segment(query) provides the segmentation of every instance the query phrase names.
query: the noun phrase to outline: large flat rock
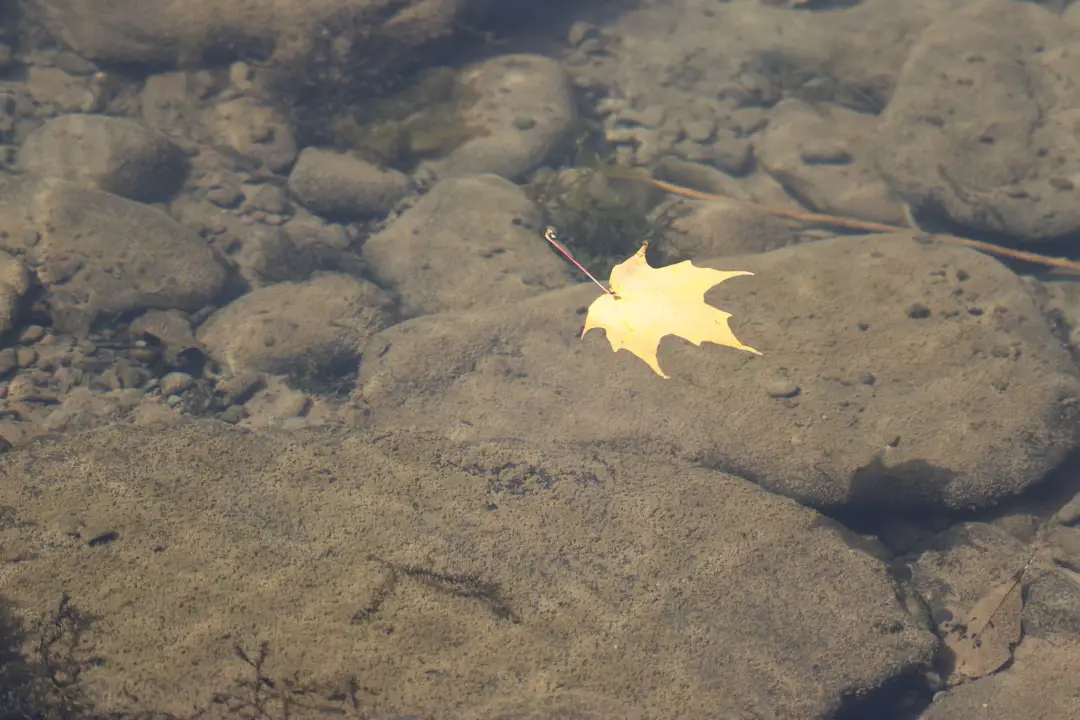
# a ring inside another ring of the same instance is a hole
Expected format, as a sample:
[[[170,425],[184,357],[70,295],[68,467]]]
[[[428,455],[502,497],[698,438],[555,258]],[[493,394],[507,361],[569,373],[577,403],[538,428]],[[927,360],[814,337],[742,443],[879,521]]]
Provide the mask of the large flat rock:
[[[919,35],[899,76],[896,89],[875,134],[877,164],[892,190],[910,205],[916,216],[939,221],[943,218],[977,233],[1003,235],[1030,241],[1073,235],[1080,229],[1080,210],[1074,188],[1080,168],[1080,141],[1076,133],[1076,109],[1080,101],[1080,68],[1074,60],[1080,33],[1042,5],[1004,0],[978,0],[944,13]]]
[[[599,292],[589,285],[559,290],[494,309],[417,318],[377,333],[364,355],[359,389],[377,424],[411,424],[465,439],[502,437],[576,441],[682,458],[735,473],[811,505],[925,509],[986,507],[1037,483],[1077,445],[1080,386],[1076,368],[1022,280],[991,257],[951,246],[919,243],[906,236],[841,238],[700,264],[757,273],[723,283],[705,298],[733,314],[732,327],[739,340],[764,352],[760,358],[719,346],[698,348],[671,336],[661,342],[660,364],[673,379],[664,381],[628,352],[613,354],[601,330],[578,341],[585,309]]]
[[[92,621],[80,647],[96,659],[80,677],[99,713],[130,706],[133,695],[141,708],[186,715],[252,672],[232,649],[237,643],[255,658],[261,640],[270,644],[262,671],[268,678],[296,678],[314,687],[350,688],[368,716],[479,717],[635,717],[685,719],[727,717],[831,718],[845,697],[867,692],[927,661],[937,641],[900,608],[888,570],[817,513],[729,475],[669,461],[575,446],[488,442],[453,444],[418,433],[250,433],[203,421],[166,429],[105,428],[0,456],[0,545],[5,555],[0,593],[29,616],[55,608],[63,591]],[[315,691],[300,700],[325,706],[333,701]]]

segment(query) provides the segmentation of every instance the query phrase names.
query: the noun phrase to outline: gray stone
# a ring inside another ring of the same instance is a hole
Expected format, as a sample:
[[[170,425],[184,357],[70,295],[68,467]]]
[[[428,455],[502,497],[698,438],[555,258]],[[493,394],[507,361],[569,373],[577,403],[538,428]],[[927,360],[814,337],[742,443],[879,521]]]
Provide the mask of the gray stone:
[[[28,610],[48,611],[65,591],[95,623],[95,656],[111,660],[88,667],[83,676],[98,713],[120,712],[131,694],[163,713],[179,714],[208,703],[245,672],[224,635],[257,655],[259,639],[269,638],[268,677],[303,677],[319,688],[359,673],[365,689],[357,710],[374,718],[413,714],[461,718],[633,718],[627,707],[655,720],[702,720],[719,717],[832,718],[848,697],[865,695],[928,662],[937,641],[898,605],[892,580],[881,561],[850,547],[844,533],[817,513],[731,476],[681,463],[571,445],[446,442],[421,433],[343,431],[253,432],[200,422],[155,429],[115,427],[52,442],[0,457],[0,504],[19,521],[0,524],[0,547],[26,541],[36,552],[7,568],[6,599]],[[120,537],[105,550],[70,535],[73,520],[83,528],[113,528]],[[183,647],[184,673],[176,673],[177,647]]]
[[[170,372],[160,379],[159,384],[162,394],[168,396],[180,393],[190,388],[194,381],[190,374],[182,372]]]
[[[541,235],[543,219],[538,209],[519,187],[495,175],[442,180],[383,231],[367,239],[362,251],[378,281],[394,287],[401,297],[403,315],[410,315],[504,304],[570,283],[566,265],[551,251]]]
[[[676,259],[691,258],[710,258],[770,251],[793,244],[796,238],[791,226],[782,219],[753,208],[726,202],[688,202],[688,212],[675,218],[661,246],[663,253]]]
[[[444,158],[432,162],[427,166],[440,178],[492,173],[514,180],[540,165],[570,140],[577,121],[576,108],[569,81],[558,61],[537,55],[507,55],[485,61],[463,72],[463,85],[479,99],[463,111],[463,122],[474,131],[475,135]]]
[[[30,287],[30,275],[21,260],[5,252],[0,252],[0,332],[6,332],[14,328],[21,300]]]
[[[196,311],[207,305],[222,287],[226,272],[205,240],[158,209],[105,192],[50,178],[44,179],[26,175],[0,178],[0,217],[8,231],[0,240],[0,250],[20,254],[46,291],[55,327],[64,330],[86,329],[99,313],[117,313],[150,308]]]
[[[275,172],[285,171],[296,160],[298,149],[288,119],[277,109],[248,97],[240,97],[224,101],[214,106],[202,119],[207,142],[253,161],[265,169]]]
[[[163,200],[175,192],[184,180],[186,160],[181,150],[163,135],[128,119],[89,114],[69,114],[51,119],[28,137],[19,152],[19,163],[23,169],[36,174],[67,179],[135,200],[146,201]]]
[[[937,510],[991,506],[1039,482],[1080,444],[1080,382],[1075,364],[1045,320],[1026,283],[991,257],[953,246],[921,244],[901,235],[839,238],[715,261],[694,260],[697,265],[752,271],[756,276],[731,279],[705,297],[731,314],[735,337],[765,353],[759,357],[706,343],[702,349],[672,336],[660,342],[660,364],[672,380],[659,379],[642,361],[626,352],[614,353],[598,329],[578,341],[584,311],[600,292],[589,283],[482,310],[413,319],[377,334],[361,368],[360,389],[379,426],[415,425],[465,438],[572,439],[585,445],[636,448],[650,456],[671,454],[719,468],[740,470],[767,488],[815,506]],[[761,389],[782,372],[801,388],[798,397],[776,400]],[[912,319],[904,309],[917,300],[934,312],[928,318]],[[871,386],[861,380],[868,371],[876,378]]]
[[[785,100],[772,109],[768,126],[759,134],[755,149],[762,167],[809,210],[897,225],[905,225],[903,205],[890,192],[873,163],[872,151],[877,118],[843,108],[832,106],[818,107],[796,100]]]
[[[197,337],[208,353],[235,374],[251,371],[283,374],[302,371],[322,357],[341,357],[359,354],[360,348],[373,333],[388,326],[392,319],[392,302],[384,292],[371,283],[338,274],[326,274],[301,283],[283,282],[255,290],[235,300],[211,316],[199,329]]]
[[[352,155],[307,147],[300,155],[289,176],[288,186],[294,197],[315,213],[328,218],[352,219],[386,215],[410,190],[409,182],[405,175],[397,171],[384,169]]]
[[[180,364],[184,353],[197,347],[190,319],[185,313],[174,310],[149,310],[133,320],[128,331],[136,338],[144,334],[152,336],[163,346],[163,358],[168,365]]]
[[[1003,234],[1029,242],[1080,232],[1080,206],[1071,187],[1080,175],[1080,140],[1075,131],[1076,107],[1080,106],[1080,68],[1074,58],[1080,33],[1040,5],[1002,0],[980,0],[944,14],[918,37],[874,136],[877,164],[893,191],[909,204],[917,217],[942,217],[981,233]]]

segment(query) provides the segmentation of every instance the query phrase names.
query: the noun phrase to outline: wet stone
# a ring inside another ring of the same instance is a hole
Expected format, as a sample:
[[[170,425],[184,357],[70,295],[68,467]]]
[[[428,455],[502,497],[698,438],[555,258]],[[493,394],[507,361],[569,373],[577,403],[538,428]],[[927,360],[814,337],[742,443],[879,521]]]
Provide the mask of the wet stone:
[[[194,381],[190,374],[182,372],[171,372],[161,378],[159,385],[163,395],[170,396],[179,394],[190,388]]]
[[[765,391],[770,397],[777,398],[789,398],[797,396],[800,391],[799,385],[789,378],[779,377],[769,381],[765,385]]]

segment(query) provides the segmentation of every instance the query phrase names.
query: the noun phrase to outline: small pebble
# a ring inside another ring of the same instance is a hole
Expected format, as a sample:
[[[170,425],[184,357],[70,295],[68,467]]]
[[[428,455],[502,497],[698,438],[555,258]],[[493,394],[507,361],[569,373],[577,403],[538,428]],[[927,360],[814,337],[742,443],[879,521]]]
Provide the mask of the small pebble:
[[[801,388],[792,380],[788,378],[778,377],[768,382],[765,386],[765,390],[770,397],[777,398],[787,398],[794,397],[800,393]]]
[[[682,123],[682,130],[689,139],[699,143],[703,143],[708,141],[712,138],[715,131],[715,122],[704,120],[695,120]]]
[[[278,186],[267,184],[263,184],[253,193],[249,203],[254,210],[260,210],[268,213],[281,215],[288,211],[289,206],[289,202],[284,190]]]
[[[274,415],[280,418],[293,418],[306,414],[310,407],[312,401],[301,392],[285,394],[274,403]]]
[[[21,244],[27,249],[35,247],[40,240],[40,233],[36,230],[28,228],[22,231],[19,236]]]
[[[252,67],[245,62],[239,61],[230,65],[228,73],[231,84],[239,90],[245,92],[251,89],[253,85],[253,80],[254,72]]]
[[[191,387],[194,381],[191,375],[183,372],[171,372],[162,377],[159,384],[163,395],[169,396],[178,395]]]
[[[6,372],[10,372],[18,366],[18,356],[15,352],[15,348],[5,348],[0,351],[0,375]]]
[[[675,143],[672,149],[673,152],[680,157],[691,162],[700,163],[705,163],[711,161],[711,149],[698,143],[685,138]]]
[[[39,325],[30,325],[23,330],[19,337],[19,343],[27,345],[35,343],[41,340],[45,335],[45,329]]]
[[[27,368],[33,366],[37,359],[38,355],[35,349],[27,347],[21,347],[16,349],[16,361],[19,368]]]
[[[0,374],[5,374],[13,370],[18,366],[16,350],[13,348],[5,348],[0,351]]]
[[[568,44],[572,46],[578,46],[586,39],[594,35],[597,31],[596,26],[582,21],[577,21],[572,24],[568,32],[567,39]]]
[[[768,124],[769,118],[762,108],[750,106],[736,109],[732,111],[723,119],[724,125],[734,132],[738,137],[745,137],[764,129]]]
[[[854,161],[852,155],[845,143],[829,140],[819,139],[810,142],[801,150],[800,157],[804,163],[811,165],[847,165]]]
[[[239,189],[234,187],[217,187],[208,191],[206,195],[206,199],[216,206],[223,208],[233,208],[239,205],[243,199],[243,195]]]
[[[737,177],[743,175],[753,167],[753,147],[749,141],[732,138],[716,140],[709,148],[709,158],[712,165],[730,175]]]
[[[530,130],[535,126],[536,122],[534,118],[526,116],[518,116],[514,118],[513,123],[516,129],[522,131]]]
[[[246,417],[247,413],[246,409],[241,405],[231,405],[218,416],[221,421],[232,424],[238,423]]]
[[[161,348],[156,346],[148,346],[144,347],[137,347],[130,351],[130,355],[131,359],[142,363],[151,364],[157,361],[160,357],[162,353]]]

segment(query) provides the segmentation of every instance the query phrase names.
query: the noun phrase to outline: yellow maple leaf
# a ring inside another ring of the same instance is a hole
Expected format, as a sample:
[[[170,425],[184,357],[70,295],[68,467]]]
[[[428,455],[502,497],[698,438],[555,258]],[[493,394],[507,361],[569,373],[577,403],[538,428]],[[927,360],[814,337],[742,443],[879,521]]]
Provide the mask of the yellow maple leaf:
[[[630,258],[612,269],[609,281],[610,291],[596,299],[589,308],[582,336],[595,327],[604,329],[613,350],[626,349],[644,361],[662,378],[669,378],[660,367],[657,355],[661,339],[667,335],[679,336],[698,346],[705,342],[723,345],[761,355],[759,351],[743,344],[735,337],[728,324],[731,314],[706,304],[703,297],[709,289],[730,278],[754,274],[746,271],[724,271],[695,267],[689,260],[661,268],[652,268],[645,259],[646,243]]]

